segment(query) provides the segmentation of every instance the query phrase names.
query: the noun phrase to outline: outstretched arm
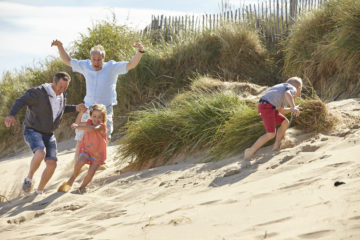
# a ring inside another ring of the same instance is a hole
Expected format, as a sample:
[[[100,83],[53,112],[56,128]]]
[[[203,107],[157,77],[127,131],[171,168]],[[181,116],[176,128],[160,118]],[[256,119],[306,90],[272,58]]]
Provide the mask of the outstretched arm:
[[[104,127],[100,124],[95,126],[91,125],[83,125],[83,123],[80,123],[73,127],[75,129],[87,131],[100,131],[104,133],[105,131]]]
[[[39,98],[38,93],[37,91],[33,89],[29,89],[26,93],[17,99],[16,98],[15,102],[11,108],[9,115],[6,117],[5,122],[4,121],[6,127],[10,127],[10,126],[14,125],[15,121],[15,115],[25,106],[35,104],[38,100]]]
[[[129,63],[127,64],[126,69],[128,71],[136,67],[140,61],[142,57],[142,54],[144,53],[140,53],[144,51],[144,47],[140,43],[136,43],[132,46],[137,49],[138,49],[138,50],[137,54],[133,57]]]
[[[63,47],[63,46],[62,42],[58,40],[54,40],[51,45],[52,46],[57,46],[60,56],[63,61],[66,65],[71,67],[70,61],[71,59],[70,57]]]

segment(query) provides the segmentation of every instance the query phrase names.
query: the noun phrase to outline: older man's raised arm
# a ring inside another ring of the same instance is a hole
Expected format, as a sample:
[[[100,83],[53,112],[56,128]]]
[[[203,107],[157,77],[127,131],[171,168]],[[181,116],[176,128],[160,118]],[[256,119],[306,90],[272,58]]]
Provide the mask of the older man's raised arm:
[[[66,65],[71,67],[70,59],[71,61],[71,59],[67,52],[65,50],[61,41],[57,40],[54,40],[51,44],[51,46],[57,46],[60,56],[63,61]]]

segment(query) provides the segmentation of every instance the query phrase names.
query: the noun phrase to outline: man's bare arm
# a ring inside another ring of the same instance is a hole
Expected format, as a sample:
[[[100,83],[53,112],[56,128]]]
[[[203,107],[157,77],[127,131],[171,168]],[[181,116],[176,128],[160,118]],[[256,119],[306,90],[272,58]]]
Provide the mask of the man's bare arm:
[[[51,45],[52,46],[57,46],[60,56],[63,61],[66,65],[71,67],[70,61],[71,59],[67,52],[65,50],[61,41],[57,40],[54,40]]]

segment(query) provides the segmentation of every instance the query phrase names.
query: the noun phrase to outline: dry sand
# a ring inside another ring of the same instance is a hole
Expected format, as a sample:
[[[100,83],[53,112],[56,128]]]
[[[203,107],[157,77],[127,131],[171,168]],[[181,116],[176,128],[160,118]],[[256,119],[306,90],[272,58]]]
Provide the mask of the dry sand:
[[[156,240],[185,239],[223,240],[234,239],[330,239],[338,240],[360,239],[360,119],[360,99],[350,99],[328,104],[329,108],[341,118],[338,130],[325,134],[305,134],[293,129],[289,129],[282,151],[275,153],[271,152],[271,147],[262,148],[255,156],[250,167],[244,168],[241,161],[242,155],[235,156],[216,162],[205,163],[200,155],[174,164],[137,172],[119,173],[122,166],[115,159],[116,145],[109,146],[109,157],[107,168],[96,173],[87,193],[80,195],[72,193],[59,193],[55,190],[71,173],[71,167],[74,150],[74,142],[70,140],[60,144],[58,168],[46,188],[46,194],[26,197],[20,196],[21,183],[26,175],[31,158],[31,152],[27,151],[18,155],[0,159],[0,193],[9,199],[0,203],[0,239],[126,239],[152,239]],[[42,165],[34,177],[37,184],[44,166]],[[85,172],[83,172],[73,187],[79,186]],[[346,183],[335,187],[333,184],[337,181]]]

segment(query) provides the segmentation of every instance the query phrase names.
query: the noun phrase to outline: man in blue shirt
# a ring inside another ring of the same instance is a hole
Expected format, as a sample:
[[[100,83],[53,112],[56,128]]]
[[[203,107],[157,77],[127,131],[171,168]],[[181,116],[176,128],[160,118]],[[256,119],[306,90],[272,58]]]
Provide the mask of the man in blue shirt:
[[[117,104],[116,84],[119,75],[128,73],[127,72],[131,69],[135,68],[138,64],[144,52],[144,48],[141,43],[136,43],[132,46],[139,50],[129,62],[118,62],[111,60],[105,63],[105,49],[100,45],[92,47],[90,51],[90,59],[82,60],[71,59],[67,52],[65,50],[62,43],[58,40],[54,40],[51,45],[57,47],[61,58],[65,64],[71,67],[74,72],[78,72],[84,75],[86,82],[86,95],[84,99],[85,105],[89,107],[94,104],[104,104],[107,109],[107,135],[110,140],[113,129],[113,105]],[[83,131],[77,129],[75,139],[77,143],[75,159],[77,159],[78,147],[83,135]],[[89,114],[84,114],[82,120],[85,121],[89,118]]]

